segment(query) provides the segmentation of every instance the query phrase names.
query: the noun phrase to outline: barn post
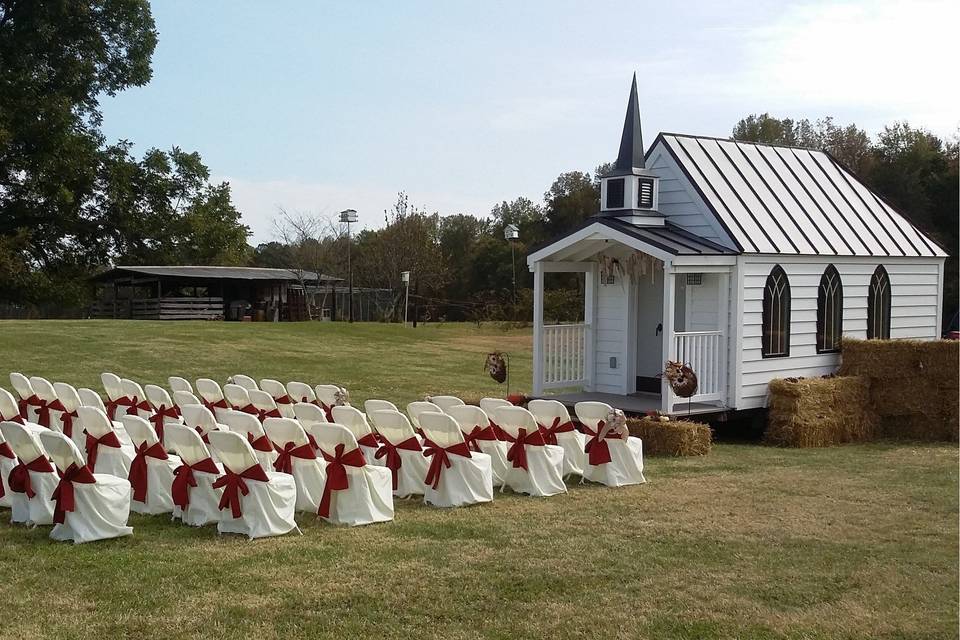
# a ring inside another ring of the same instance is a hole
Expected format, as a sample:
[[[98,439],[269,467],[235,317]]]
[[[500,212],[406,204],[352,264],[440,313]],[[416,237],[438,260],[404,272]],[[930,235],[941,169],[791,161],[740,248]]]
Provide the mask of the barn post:
[[[663,325],[662,336],[663,342],[662,351],[664,360],[671,360],[675,359],[674,348],[675,302],[675,273],[671,261],[665,260],[663,264],[664,275],[663,286]],[[661,412],[668,415],[672,410],[673,401],[671,389],[664,375],[661,380]]]
[[[534,276],[534,307],[533,330],[533,395],[539,395],[543,394],[543,368],[542,339],[543,323],[544,273],[543,264],[540,260],[533,264]]]

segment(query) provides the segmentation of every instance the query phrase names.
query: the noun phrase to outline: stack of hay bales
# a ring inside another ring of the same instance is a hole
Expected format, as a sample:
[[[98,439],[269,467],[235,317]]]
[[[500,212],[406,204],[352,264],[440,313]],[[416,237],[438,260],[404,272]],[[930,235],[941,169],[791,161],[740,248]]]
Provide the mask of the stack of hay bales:
[[[768,425],[764,437],[765,442],[772,445],[794,447],[820,447],[846,443],[870,441],[875,435],[876,416],[870,407],[870,385],[866,378],[859,376],[840,377],[774,379],[769,385],[770,392]]]
[[[934,441],[957,441],[960,418],[958,414],[958,390],[960,386],[960,344],[956,341],[858,340],[847,339],[843,341],[841,375],[858,375],[870,379],[870,403],[879,416],[879,436],[889,438]]]
[[[690,421],[671,419],[667,421],[654,417],[627,418],[627,426],[631,436],[642,438],[644,455],[687,456],[701,456],[710,453],[712,441],[712,433],[708,425]]]

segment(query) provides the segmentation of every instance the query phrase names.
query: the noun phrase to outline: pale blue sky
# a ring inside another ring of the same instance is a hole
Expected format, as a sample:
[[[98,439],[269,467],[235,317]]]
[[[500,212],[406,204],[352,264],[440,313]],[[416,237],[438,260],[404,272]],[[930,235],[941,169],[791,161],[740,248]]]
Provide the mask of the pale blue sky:
[[[737,119],[754,111],[813,118],[832,115],[840,122],[854,121],[872,133],[893,120],[906,119],[947,136],[956,131],[960,116],[960,91],[950,77],[958,58],[954,32],[960,18],[956,2],[529,2],[277,2],[154,0],[153,11],[161,37],[153,59],[154,79],[146,86],[103,100],[106,135],[136,142],[138,153],[153,145],[199,151],[217,179],[228,179],[255,243],[273,239],[271,220],[279,207],[328,215],[347,207],[358,209],[363,224],[377,227],[400,189],[408,193],[413,204],[438,212],[487,214],[494,203],[524,195],[538,201],[559,172],[591,169],[615,156],[632,72],[637,71],[646,144],[661,130],[727,136]]]

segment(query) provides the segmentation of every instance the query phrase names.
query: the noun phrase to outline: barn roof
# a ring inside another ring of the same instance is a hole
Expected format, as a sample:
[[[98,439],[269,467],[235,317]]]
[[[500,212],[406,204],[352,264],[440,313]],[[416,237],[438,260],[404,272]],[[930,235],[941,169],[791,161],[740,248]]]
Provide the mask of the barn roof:
[[[119,265],[94,277],[98,281],[108,281],[123,277],[142,276],[206,279],[277,281],[299,281],[298,273],[294,270],[273,268],[218,266],[125,266]],[[303,279],[311,281],[336,282],[343,279],[310,271],[303,271]]]
[[[873,192],[831,155],[822,151],[671,133],[661,133],[651,150],[661,141],[741,251],[746,253],[820,255],[893,256],[947,256],[946,252],[922,233],[880,196]]]

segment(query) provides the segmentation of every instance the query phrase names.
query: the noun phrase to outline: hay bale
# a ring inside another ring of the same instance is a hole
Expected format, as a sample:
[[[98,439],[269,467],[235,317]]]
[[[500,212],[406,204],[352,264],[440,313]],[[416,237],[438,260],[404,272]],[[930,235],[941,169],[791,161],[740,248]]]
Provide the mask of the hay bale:
[[[820,447],[846,443],[868,441],[874,437],[876,426],[876,416],[870,408],[868,379],[857,376],[843,377],[774,379],[769,384],[770,394],[768,424],[764,437],[765,442],[773,445],[795,447]]]
[[[643,442],[644,455],[686,456],[701,456],[710,453],[712,441],[712,433],[708,425],[691,421],[672,419],[666,422],[645,417],[643,418],[627,418],[627,426],[631,435],[640,438]]]

